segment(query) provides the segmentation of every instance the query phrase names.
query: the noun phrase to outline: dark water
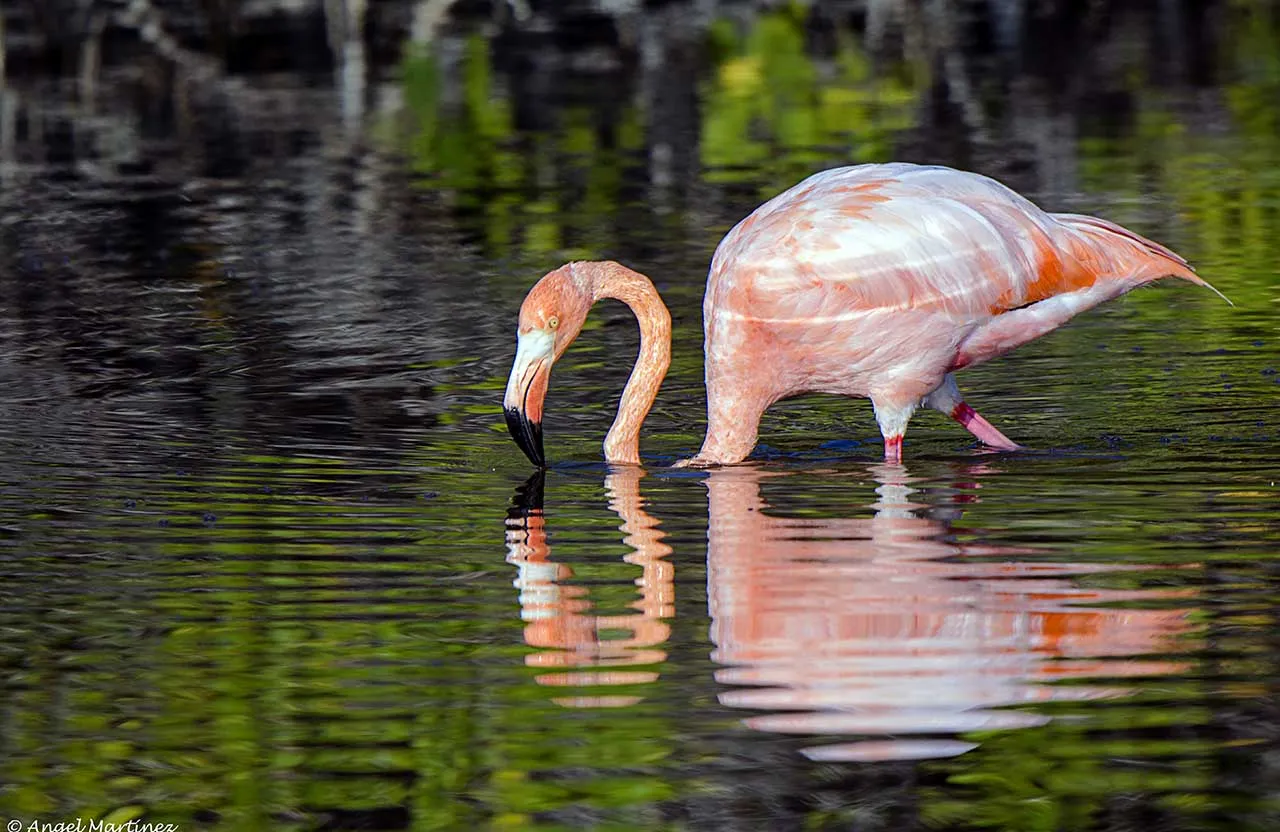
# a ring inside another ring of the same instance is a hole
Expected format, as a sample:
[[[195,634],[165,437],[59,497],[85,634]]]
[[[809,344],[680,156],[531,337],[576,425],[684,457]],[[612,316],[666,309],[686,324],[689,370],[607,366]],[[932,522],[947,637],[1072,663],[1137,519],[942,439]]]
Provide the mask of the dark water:
[[[1280,20],[1268,4],[1241,2],[1028,17],[1012,30],[992,11],[872,19],[837,12],[669,6],[624,21],[614,41],[561,21],[453,20],[389,63],[349,50],[334,72],[257,70],[221,77],[105,53],[93,94],[48,74],[16,75],[0,93],[0,812],[7,820],[140,819],[194,829],[533,829],[1148,830],[1280,828],[1280,326]],[[1187,284],[1154,286],[1106,306],[1008,357],[960,376],[971,402],[1031,453],[985,454],[948,420],[922,415],[908,432],[905,467],[885,466],[869,404],[811,396],[772,409],[750,465],[705,473],[667,467],[699,446],[703,426],[700,301],[708,261],[721,235],[764,198],[824,165],[895,159],[949,163],[996,175],[1050,209],[1099,213],[1182,251],[1236,306]],[[642,439],[645,470],[608,470],[598,450],[638,344],[634,323],[622,306],[601,306],[554,376],[546,427],[553,470],[533,480],[498,412],[522,294],[547,269],[580,257],[620,259],[654,277],[676,319],[675,363]]]

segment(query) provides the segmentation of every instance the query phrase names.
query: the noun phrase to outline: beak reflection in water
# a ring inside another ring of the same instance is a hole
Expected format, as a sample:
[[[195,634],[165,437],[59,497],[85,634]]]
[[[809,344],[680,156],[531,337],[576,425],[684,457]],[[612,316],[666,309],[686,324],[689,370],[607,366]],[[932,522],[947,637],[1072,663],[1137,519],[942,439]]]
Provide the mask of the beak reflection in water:
[[[609,474],[604,480],[610,507],[622,521],[619,529],[633,552],[623,557],[625,563],[640,567],[640,577],[626,576],[640,587],[640,597],[631,607],[637,611],[619,615],[595,614],[589,587],[568,583],[574,574],[570,566],[551,560],[542,507],[545,473],[538,471],[518,490],[507,519],[506,538],[509,563],[515,564],[525,643],[540,650],[525,657],[528,666],[549,670],[535,677],[539,685],[568,689],[573,695],[553,698],[560,706],[576,708],[621,708],[639,703],[643,696],[608,694],[609,687],[647,685],[660,678],[657,669],[668,657],[662,647],[671,635],[668,621],[674,614],[674,569],[666,557],[671,552],[656,521],[646,513],[638,486],[644,471],[630,466]]]

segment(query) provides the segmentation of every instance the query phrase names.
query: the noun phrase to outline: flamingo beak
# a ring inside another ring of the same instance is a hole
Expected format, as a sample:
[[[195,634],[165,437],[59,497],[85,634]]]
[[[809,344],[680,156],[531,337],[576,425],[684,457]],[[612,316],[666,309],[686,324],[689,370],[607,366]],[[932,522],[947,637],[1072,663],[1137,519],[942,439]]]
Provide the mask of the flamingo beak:
[[[553,361],[554,335],[549,331],[536,329],[519,335],[516,355],[504,397],[504,413],[507,426],[514,440],[531,462],[540,468],[546,467],[543,445],[542,420],[544,402]]]

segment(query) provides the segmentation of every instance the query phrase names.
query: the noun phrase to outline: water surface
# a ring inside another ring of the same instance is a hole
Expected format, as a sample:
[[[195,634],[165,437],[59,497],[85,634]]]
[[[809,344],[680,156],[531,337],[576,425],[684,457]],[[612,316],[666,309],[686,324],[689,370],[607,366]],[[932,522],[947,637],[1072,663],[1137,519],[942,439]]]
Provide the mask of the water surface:
[[[71,79],[17,75],[0,97],[0,809],[12,819],[139,818],[205,829],[1268,829],[1277,826],[1277,548],[1280,543],[1280,138],[1280,29],[1264,4],[1221,3],[1196,16],[1126,9],[1072,26],[1030,15],[1021,31],[961,17],[902,24],[814,12],[672,7],[640,15],[619,39],[461,17],[404,44],[390,63],[348,51],[332,72],[244,70],[222,80],[180,73],[149,81],[108,49],[92,99]],[[771,409],[748,465],[706,473],[668,467],[702,440],[701,290],[719,236],[762,200],[821,166],[892,159],[949,163],[998,176],[1048,209],[1097,213],[1176,248],[1237,305],[1185,283],[1142,289],[1001,360],[960,374],[968,399],[1028,453],[986,454],[949,420],[921,413],[908,431],[905,466],[886,466],[868,403],[810,396]],[[675,318],[675,361],[643,436],[644,469],[609,469],[599,450],[638,344],[625,308],[602,304],[554,375],[546,424],[551,471],[533,478],[499,414],[520,299],[537,277],[567,258],[617,258],[654,277]]]

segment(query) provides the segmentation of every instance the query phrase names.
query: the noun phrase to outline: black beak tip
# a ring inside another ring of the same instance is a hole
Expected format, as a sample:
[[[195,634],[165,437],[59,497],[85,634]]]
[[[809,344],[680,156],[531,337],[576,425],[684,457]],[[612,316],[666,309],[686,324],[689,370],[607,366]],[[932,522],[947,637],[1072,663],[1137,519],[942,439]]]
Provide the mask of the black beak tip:
[[[533,464],[541,468],[546,467],[541,423],[531,421],[526,418],[523,412],[514,408],[505,408],[504,412],[505,420],[509,431],[516,443]]]

